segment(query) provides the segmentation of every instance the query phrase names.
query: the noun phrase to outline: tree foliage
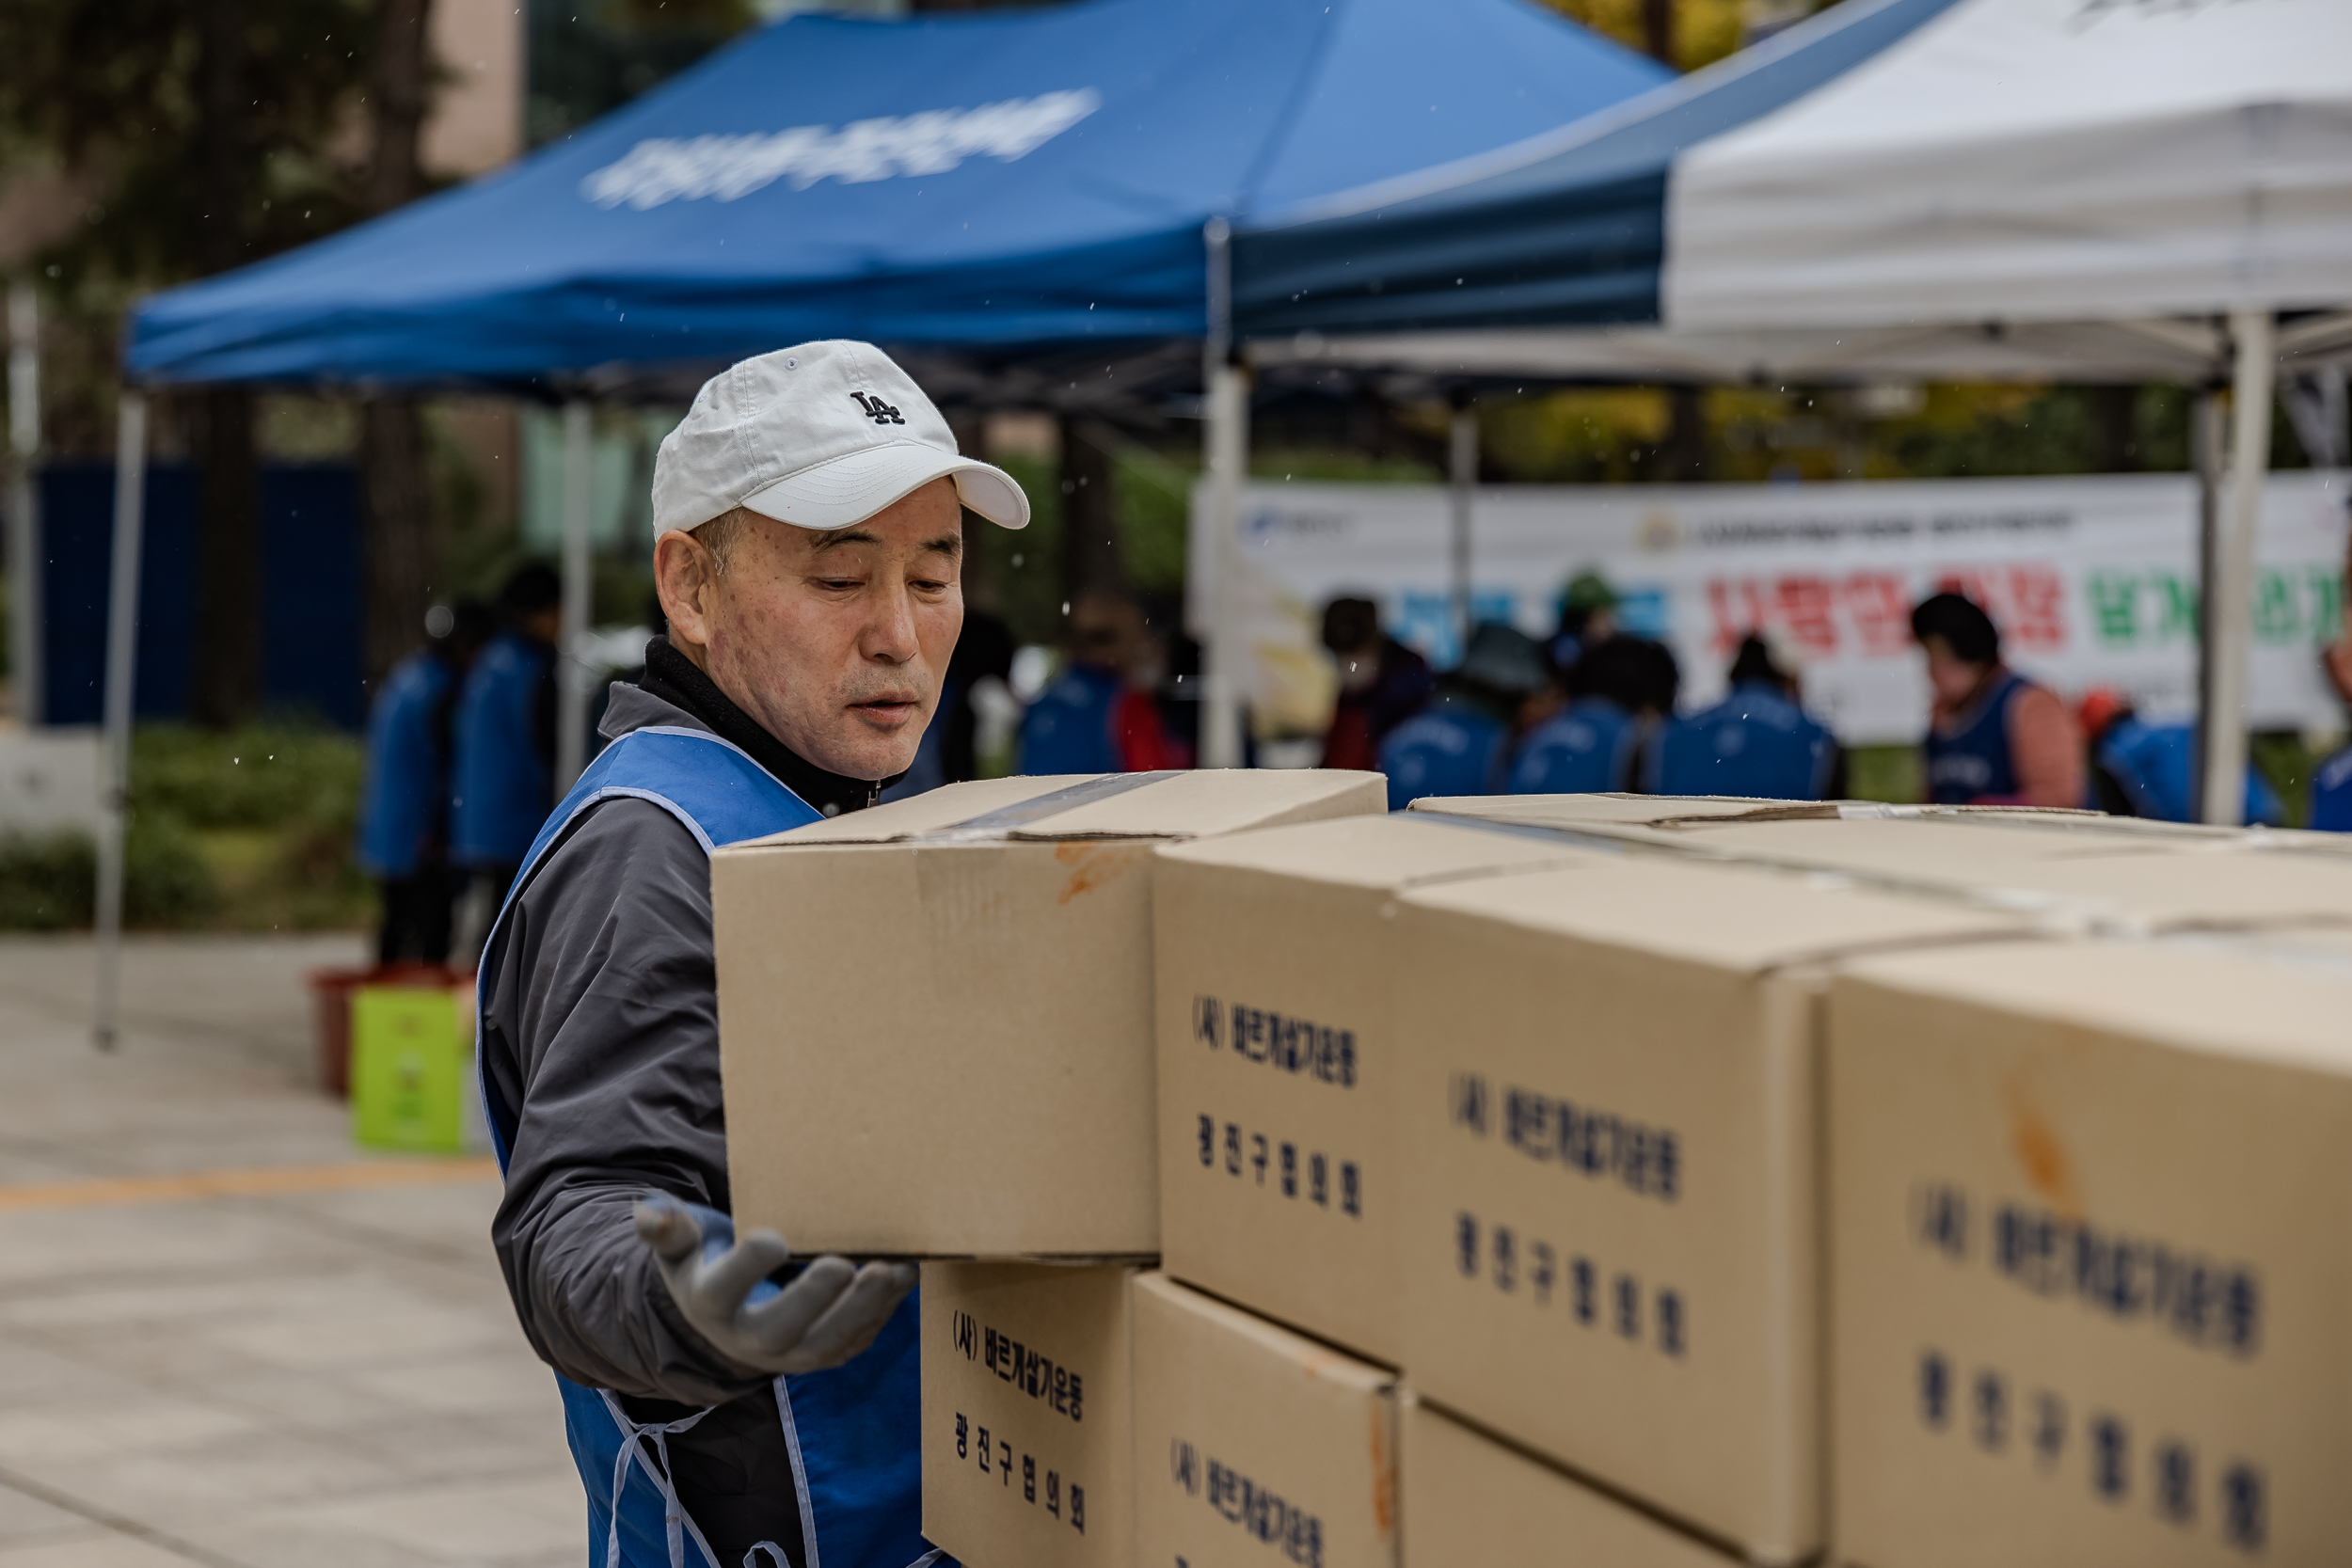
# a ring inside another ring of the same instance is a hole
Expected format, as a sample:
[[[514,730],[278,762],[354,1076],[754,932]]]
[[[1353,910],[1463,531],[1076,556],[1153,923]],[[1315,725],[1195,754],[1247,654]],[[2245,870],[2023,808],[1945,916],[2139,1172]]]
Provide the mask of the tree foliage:
[[[68,284],[87,278],[153,287],[199,272],[202,238],[228,225],[239,261],[253,260],[327,233],[350,221],[358,210],[358,180],[365,158],[364,95],[375,41],[376,8],[368,0],[10,0],[0,8],[0,175],[11,162],[58,164],[81,175],[89,198],[81,224],[44,259]],[[200,163],[206,142],[200,81],[203,24],[224,3],[242,44],[242,103],[230,132],[237,154],[241,204],[233,213],[208,212]]]

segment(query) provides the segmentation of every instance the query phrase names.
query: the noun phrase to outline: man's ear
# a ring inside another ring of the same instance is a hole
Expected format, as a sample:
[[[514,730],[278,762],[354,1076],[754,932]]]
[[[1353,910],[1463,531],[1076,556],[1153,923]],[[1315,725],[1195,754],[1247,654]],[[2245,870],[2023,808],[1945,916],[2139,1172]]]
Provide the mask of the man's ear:
[[[718,579],[717,562],[707,546],[685,531],[673,530],[660,535],[655,546],[653,564],[656,588],[674,643],[698,651],[707,646],[710,635],[710,598]]]

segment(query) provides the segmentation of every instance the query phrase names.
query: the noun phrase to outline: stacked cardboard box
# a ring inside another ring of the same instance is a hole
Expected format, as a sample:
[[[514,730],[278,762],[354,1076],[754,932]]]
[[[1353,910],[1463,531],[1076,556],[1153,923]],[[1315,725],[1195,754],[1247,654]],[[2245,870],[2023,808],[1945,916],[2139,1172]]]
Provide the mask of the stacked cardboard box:
[[[731,1189],[739,1224],[776,1227],[803,1250],[873,1255],[1024,1258],[1151,1255],[1159,1250],[1152,1120],[1152,852],[1171,841],[1383,810],[1383,781],[1373,773],[1237,771],[1006,779],[961,784],[715,852],[711,865]]]
[[[2352,1536],[2352,1497],[2341,1483],[2352,1449],[2352,941],[2344,931],[2270,931],[2252,936],[2078,942],[1888,957],[1853,965],[1833,984],[1829,1008],[1835,1333],[1832,1371],[1837,1541],[1848,1560],[1879,1568],[2342,1561]]]
[[[1358,781],[1327,775],[1182,802],[1186,826],[1136,813],[1159,784],[1029,803],[1066,781],[1005,781],[993,795],[816,828],[719,859],[723,989],[739,1207],[824,1246],[925,1256],[926,1532],[969,1564],[1443,1563],[1568,1558],[1671,1568],[1824,1560],[1874,1568],[2324,1560],[2352,1531],[2352,1498],[2328,1482],[2352,1457],[2352,855],[2288,836],[2157,828],[2086,816],[1597,797],[1427,802],[1402,816],[1368,816]],[[880,928],[916,932],[918,955],[832,1013],[799,1004],[820,975],[854,973]],[[1167,1272],[946,1259],[1097,1259],[1158,1252]],[[822,1167],[845,1150],[864,1194]]]
[[[961,785],[716,852],[712,873],[731,1182],[739,1223],[780,1229],[800,1251],[992,1260],[926,1263],[921,1306],[926,1532],[969,1563],[1125,1567],[1134,1553],[1131,1263],[1159,1252],[1154,1121],[1152,885],[1158,847],[1195,838],[1384,810],[1378,775],[1333,772],[1203,772],[993,781]]]

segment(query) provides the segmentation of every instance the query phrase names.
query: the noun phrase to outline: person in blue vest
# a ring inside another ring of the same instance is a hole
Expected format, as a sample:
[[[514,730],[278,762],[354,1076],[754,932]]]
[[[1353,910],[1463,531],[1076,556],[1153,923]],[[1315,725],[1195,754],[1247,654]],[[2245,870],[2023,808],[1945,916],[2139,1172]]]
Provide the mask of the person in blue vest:
[[[1837,750],[1828,730],[1806,714],[1798,699],[1798,683],[1763,638],[1751,633],[1740,642],[1728,673],[1729,694],[1713,707],[1667,722],[1658,734],[1651,768],[1651,792],[1668,796],[1724,796],[1816,801],[1829,793]]]
[[[1581,648],[1561,675],[1566,705],[1533,727],[1518,746],[1510,767],[1508,792],[1516,794],[1596,793],[1638,789],[1643,710],[1649,693],[1649,663],[1634,638],[1611,635]]]
[[[1158,692],[1167,665],[1167,647],[1153,632],[1141,602],[1123,591],[1097,587],[1082,591],[1073,603],[1068,632],[1070,665],[1022,715],[1019,735],[1019,771],[1029,776],[1190,768],[1194,764],[1193,748],[1170,731]]]
[[[2086,695],[2077,712],[2089,742],[2091,789],[2084,803],[2117,815],[2177,822],[2196,820],[2193,797],[2197,740],[2195,726],[2185,722],[2153,722],[2142,718],[2122,695],[2102,687]],[[2266,779],[2249,762],[2246,768],[2243,799],[2244,825],[2282,826],[2285,819],[2283,804]]]
[[[533,562],[511,575],[499,596],[501,629],[473,662],[459,691],[453,721],[452,859],[485,887],[493,903],[503,896],[553,801],[553,759],[556,709],[555,645],[561,619],[561,583],[553,569]]]
[[[427,617],[428,642],[389,672],[372,703],[367,732],[366,768],[358,832],[358,858],[363,870],[378,880],[382,910],[377,954],[380,966],[409,960],[435,966],[446,963],[451,946],[455,887],[449,858],[452,729],[455,699],[466,672],[492,633],[495,622],[487,606],[469,598],[451,607],[437,607]]]
[[[825,341],[746,359],[707,382],[657,453],[654,571],[667,622],[636,685],[614,687],[601,728],[610,742],[537,831],[486,943],[478,988],[480,1059],[486,1124],[506,1181],[491,1237],[526,1338],[558,1375],[567,1434],[587,1494],[591,1568],[901,1568],[935,1560],[922,1541],[914,1267],[903,1262],[795,1258],[774,1231],[736,1231],[731,1218],[708,862],[711,848],[865,808],[909,768],[935,711],[961,623],[961,505],[1001,527],[1025,527],[1029,505],[1009,475],[960,454],[944,418],[904,372],[870,344]],[[874,931],[883,967],[903,960],[903,931]]]
[[[1932,707],[1922,756],[1929,800],[1941,804],[2001,804],[2078,808],[2087,788],[2082,736],[2074,716],[2055,692],[2010,670],[2002,660],[1999,632],[1985,610],[1958,593],[1942,592],[1920,602],[1912,612],[1912,631],[1924,655]]]
[[[1462,662],[1438,678],[1436,694],[1422,710],[1391,729],[1378,747],[1379,770],[1387,775],[1390,809],[1399,810],[1420,798],[1495,794],[1506,789],[1509,760],[1530,707],[1550,686],[1550,673],[1540,645],[1509,625],[1492,621],[1476,626]]]
[[[2352,832],[2352,747],[2337,752],[2323,761],[2313,773],[2309,826],[2313,830]]]

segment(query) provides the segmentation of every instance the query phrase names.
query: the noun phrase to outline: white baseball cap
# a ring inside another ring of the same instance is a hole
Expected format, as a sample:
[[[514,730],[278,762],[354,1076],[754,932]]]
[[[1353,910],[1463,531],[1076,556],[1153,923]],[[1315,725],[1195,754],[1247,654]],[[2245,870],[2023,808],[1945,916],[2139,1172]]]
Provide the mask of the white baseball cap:
[[[790,525],[833,531],[862,522],[934,479],[953,478],[962,505],[1002,527],[1020,530],[1030,521],[1028,499],[1009,474],[960,453],[946,420],[905,372],[877,348],[865,342],[825,340],[743,359],[704,384],[685,419],[660,444],[652,490],[656,533],[691,530],[739,506]]]

